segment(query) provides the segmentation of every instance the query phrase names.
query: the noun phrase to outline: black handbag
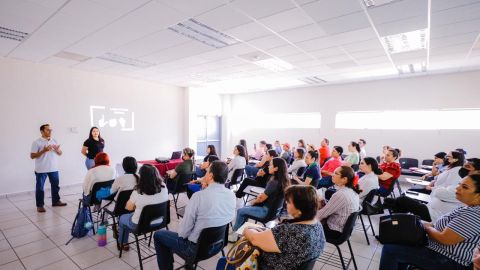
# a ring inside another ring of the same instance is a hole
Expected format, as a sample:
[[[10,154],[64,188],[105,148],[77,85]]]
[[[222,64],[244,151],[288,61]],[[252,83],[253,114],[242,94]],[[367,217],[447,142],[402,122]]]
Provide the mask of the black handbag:
[[[395,214],[383,216],[380,217],[379,232],[379,239],[380,243],[385,244],[396,244],[416,246],[425,246],[428,242],[426,233],[424,228],[419,217],[415,215],[411,214],[401,213],[395,213]]]

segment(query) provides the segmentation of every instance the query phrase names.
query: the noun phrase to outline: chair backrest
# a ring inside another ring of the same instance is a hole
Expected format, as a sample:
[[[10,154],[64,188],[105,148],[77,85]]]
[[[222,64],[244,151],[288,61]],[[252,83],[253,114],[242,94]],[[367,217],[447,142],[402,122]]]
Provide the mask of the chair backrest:
[[[175,194],[183,192],[187,191],[186,190],[186,184],[192,180],[193,178],[193,174],[181,174],[177,175],[173,181],[175,181],[175,186],[173,190],[169,190],[169,193]]]
[[[299,266],[299,267],[295,269],[297,270],[312,270],[314,267],[316,262],[316,258],[310,260],[305,262]]]
[[[422,165],[432,166],[434,161],[433,159],[425,159],[422,161]]]
[[[276,198],[276,199],[272,205],[273,206],[269,208],[266,216],[263,220],[267,222],[275,219],[280,215],[284,204],[284,197],[283,195]]]
[[[352,164],[351,167],[356,173],[359,169],[359,165],[357,164]]]
[[[336,245],[340,245],[349,239],[355,226],[356,221],[362,209],[360,209],[355,212],[351,213],[346,222],[343,229],[342,233],[339,238],[333,239],[325,239],[330,243]]]
[[[402,169],[408,169],[412,167],[418,167],[419,165],[419,163],[418,159],[410,158],[400,158],[399,161],[400,164]]]
[[[90,193],[90,204],[100,204],[101,202],[97,200],[96,196],[96,192],[102,188],[111,187],[114,181],[114,179],[106,181],[100,182],[95,182]]]
[[[196,250],[196,254],[194,260],[196,262],[208,259],[212,257],[218,253],[224,248],[225,244],[225,236],[228,224],[224,224],[226,225],[216,227],[204,228],[200,233],[199,237],[197,241]]]
[[[235,185],[242,181],[243,176],[244,172],[244,168],[240,169],[236,169],[233,173],[232,177],[231,178],[229,183],[228,181],[228,187],[232,186],[230,185]]]
[[[116,200],[114,210],[113,212],[115,216],[120,216],[127,213],[130,213],[131,211],[126,210],[125,207],[130,197],[133,190],[124,190],[119,192]]]
[[[303,176],[304,173],[306,169],[306,167],[299,167],[297,170],[296,175],[299,176]]]
[[[170,200],[162,203],[150,205],[145,206],[142,210],[137,227],[136,234],[144,234],[150,232],[155,231],[167,226],[170,222]],[[163,218],[161,222],[153,223],[156,219]]]

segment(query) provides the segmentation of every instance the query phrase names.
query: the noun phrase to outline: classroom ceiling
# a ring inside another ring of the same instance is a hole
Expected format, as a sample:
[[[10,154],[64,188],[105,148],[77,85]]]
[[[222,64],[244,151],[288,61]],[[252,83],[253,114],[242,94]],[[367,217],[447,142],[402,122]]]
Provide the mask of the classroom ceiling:
[[[315,85],[470,70],[480,68],[480,0],[218,0],[0,0],[0,56],[144,80],[185,87],[208,88],[224,92],[239,92],[307,85]]]

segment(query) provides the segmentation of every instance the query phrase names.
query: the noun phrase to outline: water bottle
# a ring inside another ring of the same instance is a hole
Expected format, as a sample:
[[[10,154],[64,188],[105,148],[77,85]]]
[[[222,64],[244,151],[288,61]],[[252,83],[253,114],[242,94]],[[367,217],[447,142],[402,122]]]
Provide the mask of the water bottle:
[[[106,225],[103,223],[101,223],[98,228],[97,231],[98,242],[98,246],[102,247],[107,245],[106,230]]]

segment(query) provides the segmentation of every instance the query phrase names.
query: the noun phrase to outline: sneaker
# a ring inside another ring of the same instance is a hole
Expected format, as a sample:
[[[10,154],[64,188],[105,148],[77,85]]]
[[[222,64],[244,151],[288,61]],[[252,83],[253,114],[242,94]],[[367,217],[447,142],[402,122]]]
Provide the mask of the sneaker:
[[[67,204],[67,203],[60,201],[57,202],[53,204],[52,203],[52,207],[60,207],[68,205]]]
[[[43,207],[37,207],[37,212],[42,213],[46,212],[45,208]]]
[[[235,232],[233,232],[229,234],[228,237],[228,242],[231,243],[236,243],[234,242],[238,241],[239,237]]]

